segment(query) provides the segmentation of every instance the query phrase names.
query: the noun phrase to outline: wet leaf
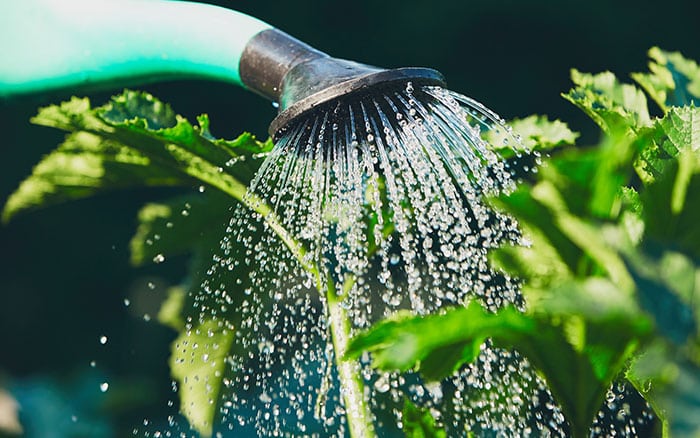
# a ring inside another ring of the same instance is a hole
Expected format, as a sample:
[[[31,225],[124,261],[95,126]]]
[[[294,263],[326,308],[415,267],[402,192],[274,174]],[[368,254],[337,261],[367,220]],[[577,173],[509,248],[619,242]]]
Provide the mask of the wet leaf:
[[[208,320],[190,329],[185,328],[173,343],[170,364],[172,374],[178,383],[182,413],[186,416],[192,427],[204,436],[210,436],[218,406],[227,357],[234,337],[234,327],[226,324],[221,320]]]
[[[694,61],[686,59],[680,52],[670,52],[664,51],[657,47],[652,47],[648,53],[650,59],[649,66],[650,73],[636,73],[632,74],[633,79],[642,87],[664,112],[668,111],[671,107],[677,107],[691,105],[700,105],[700,66]]]
[[[683,108],[673,108],[661,119],[656,120],[653,127],[649,128],[647,134],[650,138],[650,143],[641,152],[636,168],[641,179],[647,184],[652,183],[666,173],[669,166],[681,166],[694,164],[698,160],[700,148],[700,108],[685,107]],[[685,154],[685,158],[679,160],[679,154]],[[696,159],[686,162],[691,156]]]
[[[402,414],[403,430],[407,438],[446,438],[446,432],[436,426],[435,421],[429,410],[418,408],[406,398]]]
[[[505,159],[514,155],[516,151],[545,151],[567,145],[573,145],[580,134],[571,130],[566,123],[556,120],[549,120],[546,116],[538,115],[532,115],[522,119],[513,119],[508,122],[512,129],[512,133],[505,130],[491,130],[483,132],[484,137]],[[520,137],[522,144],[512,144],[511,138],[514,134]]]
[[[162,324],[170,327],[179,332],[184,329],[185,323],[182,316],[187,294],[185,287],[181,286],[176,286],[168,289],[166,298],[161,304],[157,317],[158,321]]]
[[[198,250],[208,252],[211,245],[215,245],[222,236],[218,229],[230,218],[230,210],[233,200],[228,196],[216,190],[209,190],[201,193],[172,198],[164,202],[146,204],[138,213],[138,220],[139,224],[136,233],[130,242],[131,260],[134,265],[140,265],[151,262],[159,254],[166,257],[188,253]],[[211,235],[212,230],[216,230],[215,235]]]
[[[664,421],[668,436],[677,437],[700,437],[700,417],[698,413],[700,409],[700,367],[695,363],[686,359],[675,350],[662,342],[656,342],[635,358],[626,374],[627,379],[632,383],[650,404],[658,416]]]
[[[593,75],[573,69],[570,74],[575,87],[567,93],[562,96],[581,109],[604,131],[609,133],[621,126],[628,126],[632,128],[648,126],[651,121],[648,110],[646,98],[643,92],[633,85],[620,83],[612,72],[605,72]]]
[[[252,152],[261,153],[270,149],[271,142],[261,143],[247,133],[232,141],[212,140],[208,130],[208,117],[200,116],[200,126],[194,126],[149,94],[130,91],[126,91],[102,107],[92,108],[88,99],[74,98],[70,101],[44,108],[31,120],[37,124],[63,129],[70,132],[63,144],[47,156],[34,168],[33,172],[8,199],[3,211],[3,220],[7,221],[16,214],[22,211],[55,203],[90,196],[104,190],[149,186],[192,186],[203,183],[215,187],[240,200],[245,192],[245,184],[251,177],[256,165],[252,160]]]
[[[475,359],[482,343],[489,338],[496,347],[516,349],[526,356],[544,377],[567,418],[578,431],[587,430],[611,382],[622,369],[626,360],[634,350],[638,338],[651,332],[651,324],[637,309],[630,297],[605,280],[598,279],[581,283],[569,282],[554,289],[530,291],[530,295],[539,295],[534,306],[536,314],[524,314],[510,307],[491,314],[474,301],[464,308],[454,308],[440,315],[417,316],[403,315],[381,322],[352,340],[347,351],[347,357],[358,357],[364,350],[372,353],[373,366],[386,370],[401,370],[416,369],[428,379],[437,380]],[[576,324],[579,328],[572,333],[572,324]]]

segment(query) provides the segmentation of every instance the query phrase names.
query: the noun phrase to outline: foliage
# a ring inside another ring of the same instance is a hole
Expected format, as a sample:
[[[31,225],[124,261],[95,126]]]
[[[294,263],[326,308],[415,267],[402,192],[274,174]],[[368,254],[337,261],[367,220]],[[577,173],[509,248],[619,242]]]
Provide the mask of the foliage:
[[[429,411],[421,409],[412,404],[409,400],[405,400],[402,416],[403,429],[407,438],[446,438],[445,431],[436,427],[435,420]]]
[[[20,211],[93,195],[102,190],[149,186],[176,186],[191,187],[199,181],[215,187],[237,199],[242,197],[253,170],[247,166],[252,154],[266,151],[271,148],[271,142],[262,143],[246,132],[233,141],[215,140],[210,136],[208,116],[198,116],[198,126],[194,126],[173,112],[169,106],[144,93],[126,91],[102,107],[92,108],[87,98],[74,98],[67,102],[41,109],[31,122],[41,125],[62,129],[70,133],[59,147],[40,161],[31,174],[8,200],[1,215],[6,222]]]
[[[578,137],[578,133],[572,131],[567,124],[558,120],[551,121],[546,116],[538,115],[532,115],[525,118],[509,120],[509,124],[521,141],[517,144],[508,143],[509,132],[502,130],[486,131],[485,136],[486,140],[505,158],[510,158],[516,153],[526,151],[547,151],[562,146],[573,145]]]
[[[700,97],[700,67],[682,56],[652,48],[649,72],[632,75],[641,88],[621,82],[610,72],[593,75],[572,70],[573,88],[562,96],[585,112],[606,134],[600,144],[584,147],[574,145],[578,135],[564,123],[533,115],[511,124],[523,143],[521,151],[550,152],[540,167],[514,190],[489,201],[519,221],[523,234],[522,244],[499,248],[490,253],[491,265],[520,280],[527,311],[508,306],[492,314],[475,301],[436,315],[398,314],[354,338],[345,354],[350,359],[371,351],[374,366],[388,370],[417,370],[428,379],[440,379],[475,359],[486,342],[523,353],[544,378],[577,437],[586,435],[612,381],[623,376],[644,395],[664,423],[664,430],[676,437],[699,434],[700,353],[697,288],[700,234],[700,110],[694,106]],[[212,138],[205,115],[194,125],[148,94],[127,91],[96,109],[84,98],[41,109],[32,122],[69,131],[65,141],[38,164],[5,205],[2,218],[6,221],[25,210],[117,189],[148,186],[198,187],[197,193],[146,205],[138,215],[139,227],[131,243],[133,264],[157,263],[173,255],[192,253],[190,272],[181,286],[171,290],[158,318],[179,332],[172,349],[171,370],[180,387],[181,409],[195,429],[206,436],[211,433],[227,355],[234,335],[235,309],[228,324],[192,318],[189,285],[199,284],[223,235],[232,203],[243,202],[246,186],[258,164],[255,158],[271,149],[271,142],[259,142],[247,133],[230,142]],[[430,413],[406,401],[401,418],[405,434],[411,437],[445,437]],[[515,149],[495,133],[486,132],[487,139],[508,159]],[[274,223],[271,227],[288,246],[295,247],[295,239]],[[650,113],[645,91],[664,113],[657,118]],[[256,211],[265,218],[265,206],[258,205]]]
[[[473,360],[481,344],[490,338],[494,345],[520,350],[542,374],[571,425],[574,436],[585,436],[611,382],[622,373],[638,388],[664,422],[665,431],[677,437],[700,434],[697,420],[700,359],[698,352],[698,312],[696,282],[698,275],[698,219],[700,192],[696,186],[700,171],[698,108],[693,106],[695,84],[700,78],[696,64],[653,48],[650,54],[657,63],[644,78],[646,84],[656,84],[651,97],[657,100],[675,90],[688,89],[681,107],[663,106],[664,116],[651,119],[643,92],[632,85],[620,83],[611,72],[594,75],[571,71],[575,87],[563,96],[588,114],[607,135],[601,143],[593,147],[560,149],[545,161],[534,178],[491,202],[520,221],[526,245],[499,248],[491,254],[491,262],[508,274],[521,279],[528,308],[524,314],[508,307],[490,314],[477,303],[426,317],[406,315],[379,323],[353,340],[347,353],[352,358],[367,350],[373,353],[374,365],[382,369],[417,370],[429,379],[437,379]],[[669,74],[675,81],[663,82]]]
[[[62,104],[41,109],[32,122],[69,131],[65,141],[42,160],[6,203],[2,218],[8,220],[17,214],[37,207],[96,194],[101,191],[127,187],[166,186],[199,187],[195,194],[179,196],[163,202],[147,204],[138,214],[139,227],[130,244],[132,264],[159,263],[169,257],[186,253],[192,254],[189,277],[184,286],[171,289],[159,315],[160,321],[180,332],[173,345],[170,370],[179,383],[182,410],[194,428],[205,434],[210,432],[217,405],[209,400],[215,400],[222,383],[223,354],[227,354],[233,338],[233,328],[216,326],[210,321],[202,321],[195,326],[184,322],[191,304],[186,295],[190,282],[196,285],[209,267],[211,256],[223,236],[232,202],[243,199],[246,186],[258,164],[257,156],[271,149],[272,141],[260,142],[246,132],[233,141],[213,139],[209,132],[209,123],[206,115],[199,116],[197,127],[177,115],[165,104],[145,93],[126,91],[102,107],[92,108],[88,100],[75,98]],[[205,366],[191,359],[198,344],[197,356],[209,358]]]

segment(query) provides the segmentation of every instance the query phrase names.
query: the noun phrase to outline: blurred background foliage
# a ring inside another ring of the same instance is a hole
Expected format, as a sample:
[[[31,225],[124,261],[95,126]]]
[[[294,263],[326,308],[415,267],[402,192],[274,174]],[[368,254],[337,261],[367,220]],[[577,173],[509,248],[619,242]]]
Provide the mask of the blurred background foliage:
[[[162,189],[118,192],[29,213],[0,228],[0,388],[6,388],[23,408],[20,414],[27,436],[125,436],[147,419],[164,419],[176,409],[168,368],[169,345],[176,333],[154,321],[157,308],[167,288],[181,281],[188,258],[170,258],[163,264],[135,269],[129,265],[128,242],[135,230],[137,209],[147,201],[176,193]],[[698,3],[690,0],[622,0],[520,1],[516,0],[438,1],[405,0],[336,2],[264,0],[253,2],[222,0],[214,3],[254,15],[335,56],[387,67],[430,66],[443,72],[450,88],[478,99],[507,119],[541,113],[564,120],[583,134],[580,144],[595,143],[598,130],[586,116],[559,96],[570,88],[569,69],[594,72],[611,69],[623,80],[632,72],[646,70],[646,50],[654,45],[670,51],[678,50],[691,59],[700,59]],[[169,82],[140,87],[165,101],[191,121],[199,113],[209,113],[213,135],[232,139],[246,129],[265,139],[268,124],[276,112],[270,104],[234,86],[210,82]],[[38,108],[83,92],[75,90],[63,94],[37,96],[0,102],[0,127],[3,157],[0,161],[0,198],[4,202],[41,156],[57,146],[64,134],[28,123]],[[89,95],[95,104],[101,104],[119,89]],[[103,393],[99,386],[109,381],[109,390]]]

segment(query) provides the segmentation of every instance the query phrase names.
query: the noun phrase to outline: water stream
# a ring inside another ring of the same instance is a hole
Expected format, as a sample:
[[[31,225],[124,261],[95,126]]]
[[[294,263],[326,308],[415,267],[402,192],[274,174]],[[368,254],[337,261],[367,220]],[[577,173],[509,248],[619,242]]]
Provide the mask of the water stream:
[[[490,269],[487,262],[488,249],[520,239],[516,222],[486,207],[481,197],[513,189],[512,171],[481,137],[485,130],[511,131],[499,117],[473,100],[438,87],[409,85],[374,96],[360,97],[320,109],[281,138],[251,183],[248,200],[266,214],[255,214],[242,205],[236,207],[221,246],[200,289],[192,298],[195,308],[190,324],[218,321],[236,332],[225,363],[224,387],[214,402],[220,407],[220,421],[213,428],[224,436],[248,436],[347,435],[349,427],[345,410],[350,409],[347,390],[339,384],[333,342],[335,334],[330,328],[328,288],[338,300],[338,310],[346,315],[350,335],[402,309],[423,315],[476,298],[493,310],[509,302],[524,307],[516,281]],[[476,362],[439,384],[426,384],[414,374],[377,373],[370,368],[367,357],[347,371],[361,376],[365,387],[363,402],[370,408],[378,436],[398,436],[403,397],[430,408],[453,436],[463,435],[468,428],[479,436],[561,436],[565,434],[564,417],[527,361],[515,353],[485,346]]]

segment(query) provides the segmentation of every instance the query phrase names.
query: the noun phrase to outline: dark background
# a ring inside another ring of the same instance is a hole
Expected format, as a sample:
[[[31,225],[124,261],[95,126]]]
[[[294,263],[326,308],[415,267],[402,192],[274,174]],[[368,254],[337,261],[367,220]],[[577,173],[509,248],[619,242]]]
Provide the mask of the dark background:
[[[135,228],[135,213],[144,202],[172,194],[161,189],[115,193],[26,214],[0,228],[0,387],[8,387],[24,406],[22,419],[31,424],[66,424],[64,436],[127,435],[145,419],[167,416],[167,400],[173,399],[167,365],[168,347],[175,334],[157,323],[144,321],[144,312],[154,316],[154,304],[166,286],[180,281],[187,259],[172,259],[157,267],[133,269],[128,262],[128,242]],[[550,1],[486,0],[471,1],[367,0],[344,2],[302,0],[298,1],[220,1],[215,3],[249,13],[335,56],[386,67],[423,66],[436,68],[446,76],[450,88],[480,100],[507,119],[537,113],[564,120],[583,133],[582,143],[595,142],[597,133],[592,123],[559,96],[570,87],[569,68],[593,72],[612,70],[626,81],[630,72],[646,70],[646,51],[655,44],[666,50],[679,50],[691,59],[700,59],[700,28],[697,1],[669,0],[662,2],[623,0]],[[170,103],[177,112],[189,118],[207,112],[215,135],[230,138],[247,129],[263,138],[276,110],[267,102],[232,85],[209,82],[171,82],[141,87]],[[37,107],[68,97],[71,93],[60,96],[38,96],[0,103],[0,200],[4,201],[42,156],[58,144],[64,134],[28,124]],[[95,104],[102,104],[117,89],[90,96]],[[102,395],[97,388],[102,381],[110,382],[110,390]],[[155,292],[146,291],[149,281],[156,285]],[[98,340],[103,334],[109,338],[104,346]],[[132,299],[131,306],[124,306],[124,298]]]

